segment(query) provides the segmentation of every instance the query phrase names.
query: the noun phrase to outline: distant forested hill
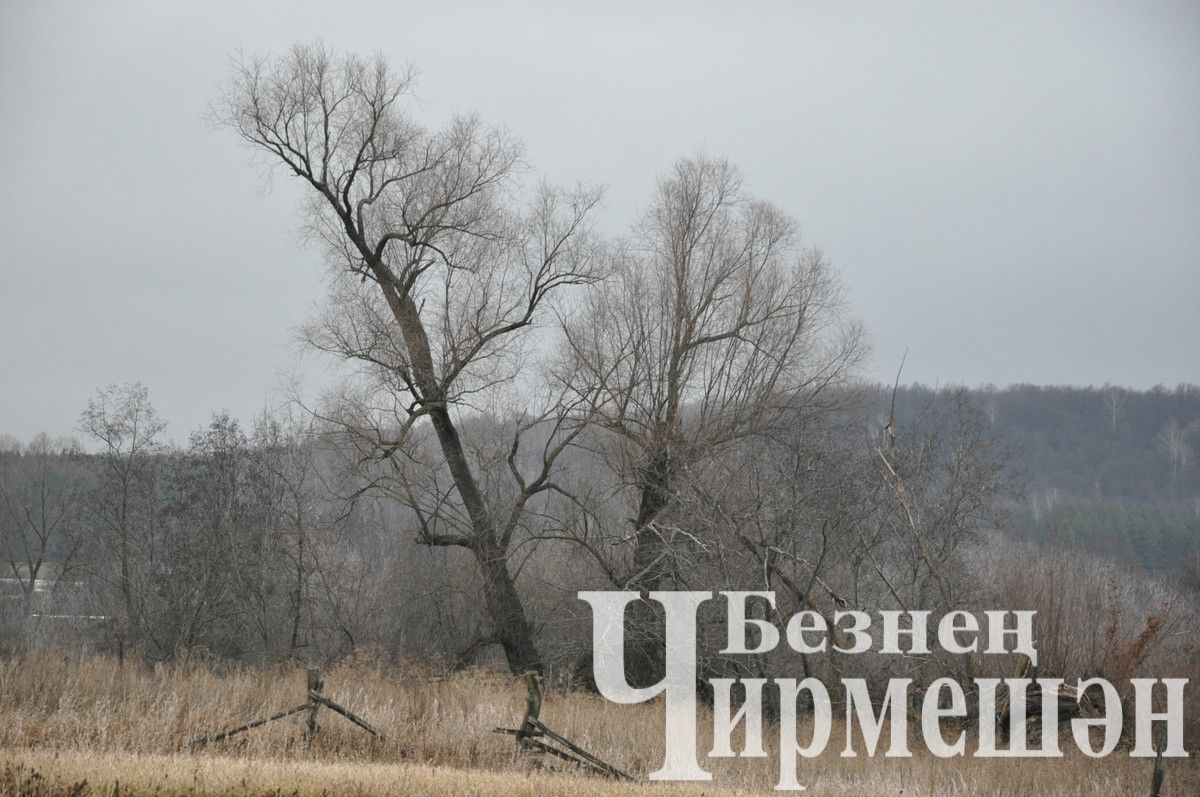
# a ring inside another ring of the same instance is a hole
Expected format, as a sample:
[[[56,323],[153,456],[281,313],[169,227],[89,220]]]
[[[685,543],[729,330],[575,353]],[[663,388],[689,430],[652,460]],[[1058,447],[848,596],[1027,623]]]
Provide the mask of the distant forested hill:
[[[1012,467],[1018,473],[1027,499],[1013,509],[1013,532],[1039,544],[1077,546],[1156,571],[1200,571],[1200,387],[1188,384],[1173,388],[1157,387],[1143,392],[1108,386],[1099,388],[1017,385],[1002,389],[991,387],[968,390],[972,404],[979,409],[994,439],[1009,450]],[[917,385],[900,388],[895,398],[898,433],[925,408],[949,401],[954,391]],[[879,417],[886,418],[892,389],[880,388],[876,406]]]
[[[990,425],[994,438],[1011,449],[1013,466],[1027,479],[1026,488],[1034,494],[1056,489],[1062,498],[1113,499],[1162,506],[1187,507],[1200,496],[1200,388],[1192,385],[1137,391],[1111,387],[1093,388],[1018,385],[1002,389],[986,388],[969,390],[971,399]],[[905,420],[913,418],[928,404],[947,401],[952,391],[916,385],[899,389],[896,400],[896,417],[902,431]],[[880,388],[879,412],[886,413],[891,390]]]

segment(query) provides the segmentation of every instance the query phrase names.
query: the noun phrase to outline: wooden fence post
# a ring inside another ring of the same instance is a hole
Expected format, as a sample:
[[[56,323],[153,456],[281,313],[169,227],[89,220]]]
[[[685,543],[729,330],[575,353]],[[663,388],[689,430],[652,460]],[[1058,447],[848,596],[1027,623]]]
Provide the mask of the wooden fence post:
[[[322,694],[323,685],[318,668],[310,668],[306,670],[307,702],[296,707],[279,712],[266,718],[258,719],[211,736],[202,737],[191,742],[190,746],[194,747],[225,739],[229,737],[274,721],[305,711],[307,715],[304,737],[306,749],[310,746],[317,730],[317,712],[323,705],[368,732],[377,739],[384,740],[384,736],[360,716]],[[530,724],[536,724],[537,718],[530,720]],[[537,707],[540,711],[540,697]]]
[[[1165,772],[1163,758],[1163,749],[1165,745],[1165,740],[1162,733],[1158,733],[1153,736],[1154,744],[1155,758],[1152,776],[1151,791],[1151,797],[1160,797],[1165,776]]]
[[[527,687],[527,701],[526,710],[517,735],[518,741],[522,741],[526,737],[535,733],[534,723],[539,720],[542,701],[538,676],[536,671],[531,670],[524,673]]]
[[[305,741],[306,747],[311,745],[317,729],[317,714],[321,704],[317,701],[310,701],[306,723]],[[306,670],[307,686],[306,694],[322,691],[323,683],[320,678],[320,671],[316,668],[310,668]]]

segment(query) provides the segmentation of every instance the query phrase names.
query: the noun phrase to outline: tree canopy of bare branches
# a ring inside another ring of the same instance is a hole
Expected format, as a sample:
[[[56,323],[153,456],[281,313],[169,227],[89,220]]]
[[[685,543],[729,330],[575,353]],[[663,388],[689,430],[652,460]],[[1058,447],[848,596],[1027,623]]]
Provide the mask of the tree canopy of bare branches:
[[[725,161],[701,156],[680,160],[661,180],[649,207],[616,257],[613,282],[589,292],[583,309],[564,320],[562,379],[586,403],[590,422],[613,436],[625,478],[637,491],[631,562],[618,585],[654,589],[671,573],[671,548],[657,520],[677,497],[687,469],[734,442],[801,423],[805,415],[826,411],[840,400],[835,389],[849,382],[866,348],[859,327],[846,318],[836,277],[820,251],[800,245],[798,224],[777,207],[748,195],[737,170]]]
[[[144,567],[150,516],[154,505],[155,475],[152,465],[152,458],[166,425],[150,402],[148,390],[141,384],[114,385],[100,389],[81,415],[80,429],[100,446],[99,454],[91,460],[97,481],[92,503],[97,520],[97,540],[105,555],[99,578],[116,589],[120,596],[121,644],[137,646],[146,627],[142,597],[146,592],[144,585],[153,575]]]

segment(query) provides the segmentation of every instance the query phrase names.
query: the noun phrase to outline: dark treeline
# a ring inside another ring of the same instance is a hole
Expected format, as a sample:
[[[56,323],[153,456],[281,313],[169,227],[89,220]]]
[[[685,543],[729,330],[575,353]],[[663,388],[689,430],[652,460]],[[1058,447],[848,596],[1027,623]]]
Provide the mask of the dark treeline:
[[[241,660],[334,658],[365,647],[458,665],[489,659],[495,642],[478,601],[470,558],[423,539],[440,531],[416,507],[414,486],[367,468],[345,432],[293,407],[262,414],[247,427],[222,412],[180,445],[168,445],[144,387],[114,386],[99,392],[81,417],[81,441],[38,436],[24,444],[7,437],[0,452],[5,596],[2,609],[6,645],[19,647],[58,642],[158,660],[200,650]],[[666,518],[678,562],[669,579],[672,586],[760,589],[762,567],[779,570],[772,582],[796,607],[981,606],[1000,600],[1028,602],[1030,572],[1013,573],[1006,560],[1048,561],[1006,538],[1120,560],[1119,568],[1069,555],[1056,560],[1053,591],[1080,601],[1087,592],[1111,602],[1111,589],[1150,613],[1166,585],[1137,584],[1129,566],[1193,578],[1185,552],[1196,550],[1196,519],[1173,500],[1149,507],[1065,493],[1057,504],[1020,488],[1020,451],[987,405],[997,392],[898,390],[892,436],[886,426],[890,389],[844,390],[835,412],[725,453],[714,472],[697,474]],[[582,442],[562,456],[557,472],[573,501],[542,500],[518,533],[518,585],[550,664],[574,670],[587,650],[586,615],[572,593],[584,588],[612,588],[613,547],[623,544],[622,487],[594,445]],[[465,426],[473,434],[502,441],[523,419],[480,415]],[[906,466],[903,504],[889,475],[871,464],[893,445]],[[1111,618],[1091,617],[1135,638],[1144,628],[1124,604]],[[614,528],[570,538],[580,519]],[[552,429],[541,427],[525,443],[534,450],[552,440]],[[433,444],[430,435],[417,435],[411,457]],[[1155,426],[1131,413],[1122,418],[1134,429]],[[1057,460],[1086,465],[1068,449],[1058,448]],[[1011,410],[1008,428],[1033,429]],[[1195,478],[1190,460],[1178,471],[1179,480]],[[1128,393],[1131,408],[1143,397],[1175,393]],[[1138,460],[1109,446],[1112,461]],[[917,529],[908,523],[904,502],[919,516]],[[1164,455],[1153,443],[1136,451]],[[820,672],[820,656],[802,665]],[[1143,463],[1162,477],[1161,463]]]
[[[1055,490],[1062,499],[1100,499],[1196,510],[1200,509],[1200,465],[1194,456],[1200,443],[1200,386],[1185,384],[1170,388],[1159,386],[1144,391],[1112,386],[1086,387],[1016,385],[1001,389],[992,387],[972,389],[969,395],[985,415],[994,438],[1011,450],[1011,464],[1022,476],[1031,495]],[[898,390],[895,410],[899,419],[915,416],[927,403],[944,401],[951,392],[915,385]],[[885,410],[891,392],[881,390],[879,405]]]
[[[159,660],[198,650],[244,661],[336,657],[363,644],[409,655],[443,655],[435,633],[464,620],[449,581],[455,565],[424,546],[408,545],[412,521],[386,502],[347,498],[355,486],[338,485],[340,457],[332,454],[309,418],[302,422],[291,410],[263,414],[247,427],[223,411],[179,446],[163,440],[164,426],[141,385],[116,385],[100,390],[81,418],[82,441],[38,435],[25,445],[11,437],[0,440],[0,507],[3,643],[10,648],[56,642],[94,647],[119,655]],[[411,600],[420,605],[414,612],[391,613],[392,607]]]
[[[1151,571],[1178,575],[1194,586],[1200,586],[1200,465],[1195,454],[1200,442],[1200,387],[1185,385],[1138,390],[1112,386],[1086,387],[1016,385],[1001,389],[990,387],[969,390],[972,402],[981,410],[992,440],[1009,451],[1008,461],[1021,486],[1021,500],[1009,503],[1010,521],[1005,527],[1017,537],[1047,547],[1081,550]],[[901,387],[896,394],[896,413],[899,420],[915,417],[927,407],[949,401],[955,391],[916,386]],[[890,406],[891,390],[880,388],[875,409],[882,418]]]

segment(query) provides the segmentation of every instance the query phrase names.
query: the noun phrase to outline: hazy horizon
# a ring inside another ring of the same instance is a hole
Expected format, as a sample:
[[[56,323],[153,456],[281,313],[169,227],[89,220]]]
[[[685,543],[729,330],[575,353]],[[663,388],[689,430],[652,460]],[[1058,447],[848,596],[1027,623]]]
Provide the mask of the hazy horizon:
[[[272,52],[319,37],[336,50],[381,53],[396,65],[412,60],[422,74],[417,90],[423,117],[433,123],[456,111],[473,111],[523,137],[534,172],[556,182],[593,181],[608,186],[603,227],[620,233],[646,204],[657,176],[677,158],[703,150],[739,164],[751,191],[791,212],[841,273],[853,313],[865,323],[875,352],[863,376],[889,385],[907,349],[904,383],[1121,385],[1135,388],[1200,382],[1200,81],[1200,7],[1181,3],[1046,5],[1031,3],[984,9],[929,3],[917,7],[750,4],[735,12],[704,4],[500,7],[481,4],[357,3],[353,14],[318,3],[191,6],[157,3],[94,6],[0,1],[0,91],[7,178],[0,189],[0,328],[5,389],[0,394],[0,434],[70,434],[90,395],[109,382],[142,381],[177,440],[224,408],[248,422],[286,372],[297,372],[311,391],[327,378],[319,360],[301,356],[292,332],[322,297],[322,257],[297,236],[299,191],[282,176],[266,191],[264,175],[230,133],[212,130],[204,118],[233,51]]]

